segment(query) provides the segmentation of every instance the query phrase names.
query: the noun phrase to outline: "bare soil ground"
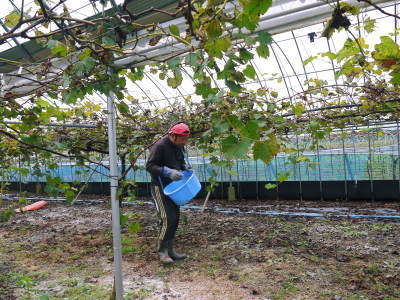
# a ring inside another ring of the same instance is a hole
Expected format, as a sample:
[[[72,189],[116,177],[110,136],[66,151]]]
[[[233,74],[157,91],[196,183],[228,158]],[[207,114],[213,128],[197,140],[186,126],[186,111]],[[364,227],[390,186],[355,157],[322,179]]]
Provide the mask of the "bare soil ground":
[[[154,206],[144,205],[123,207],[123,211],[131,221],[139,221],[141,228],[135,237],[130,234],[126,224],[123,228],[123,266],[126,299],[364,299],[400,299],[400,223],[388,220],[333,218],[315,218],[268,216],[245,214],[226,214],[209,211],[184,211],[178,233],[178,249],[187,252],[191,258],[170,266],[163,266],[158,262],[155,250],[157,230],[157,221]],[[72,206],[64,203],[51,202],[48,206],[38,211],[15,215],[8,223],[0,223],[0,299],[108,299],[112,288],[112,255],[111,210],[108,204],[90,204],[84,203]],[[248,209],[260,206],[255,210],[316,211],[343,211],[366,214],[387,213],[400,215],[400,205],[396,203],[329,203],[303,202],[300,207],[294,202],[249,202],[219,203],[219,207],[225,206]],[[3,208],[11,204],[2,203]]]

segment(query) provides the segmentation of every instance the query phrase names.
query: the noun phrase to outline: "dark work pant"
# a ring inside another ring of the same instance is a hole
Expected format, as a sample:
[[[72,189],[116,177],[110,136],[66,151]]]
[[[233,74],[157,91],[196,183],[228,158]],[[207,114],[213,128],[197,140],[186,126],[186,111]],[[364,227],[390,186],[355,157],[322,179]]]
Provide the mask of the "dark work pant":
[[[166,241],[174,238],[176,231],[178,227],[180,216],[180,210],[179,206],[174,203],[170,198],[164,195],[162,189],[158,186],[154,184],[151,184],[151,191],[152,197],[155,202],[156,207],[158,215],[160,222],[159,221],[160,229],[158,238],[161,246],[161,244]]]

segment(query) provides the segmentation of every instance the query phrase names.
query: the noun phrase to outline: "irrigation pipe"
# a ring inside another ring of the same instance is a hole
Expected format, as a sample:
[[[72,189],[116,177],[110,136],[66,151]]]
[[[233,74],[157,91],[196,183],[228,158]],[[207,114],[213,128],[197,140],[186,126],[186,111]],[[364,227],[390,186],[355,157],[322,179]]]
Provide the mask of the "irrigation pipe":
[[[300,217],[327,218],[339,218],[362,219],[389,219],[400,220],[400,215],[373,215],[351,214],[315,213],[299,212],[277,211],[255,211],[253,210],[243,211],[237,208],[208,208],[208,211],[211,211],[226,214],[241,214],[258,215],[277,216]],[[39,198],[27,198],[27,200],[43,200],[51,202],[64,202],[67,200],[64,198]],[[135,202],[122,202],[123,205],[132,206],[138,206],[144,204],[154,206],[154,203],[151,201],[142,201],[141,203]],[[181,206],[183,210],[199,210],[203,211],[203,206],[190,205]],[[99,200],[78,200],[74,203],[84,203],[101,204],[106,202]],[[12,201],[18,201],[18,198],[3,196],[1,200]]]

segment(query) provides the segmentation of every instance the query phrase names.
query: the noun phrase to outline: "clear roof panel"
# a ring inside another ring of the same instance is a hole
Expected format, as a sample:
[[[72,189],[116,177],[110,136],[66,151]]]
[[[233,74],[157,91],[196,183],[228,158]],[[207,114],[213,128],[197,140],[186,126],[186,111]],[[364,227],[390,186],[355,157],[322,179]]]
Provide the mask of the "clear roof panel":
[[[98,1],[86,0],[67,0],[61,5],[59,5],[60,1],[48,0],[45,2],[49,8],[56,8],[52,11],[59,15],[68,14],[71,18],[82,19],[86,19],[103,11],[103,7]],[[0,13],[0,19],[2,23],[0,27],[0,35],[5,33],[11,28],[7,28],[7,19],[6,17],[14,12],[20,13],[22,8],[26,17],[31,17],[35,16],[40,8],[34,1],[10,0],[2,0],[2,9]],[[33,36],[35,31],[39,31],[46,33],[58,29],[54,27],[54,24],[50,24],[48,27],[40,25],[36,26],[26,33]],[[29,39],[17,38],[16,41],[6,44],[0,45],[0,52],[16,46],[16,42],[21,43],[28,41]],[[108,1],[106,6],[104,6],[104,11],[112,7],[111,1]],[[115,4],[122,4],[124,0],[115,0]],[[66,12],[63,8],[67,8]]]
[[[255,90],[261,87],[269,87],[278,92],[280,98],[290,98],[308,88],[306,81],[313,78],[324,80],[329,84],[344,84],[335,80],[334,72],[342,67],[326,57],[320,57],[304,66],[304,61],[310,57],[329,51],[337,52],[350,35],[344,30],[335,34],[333,39],[329,40],[320,37],[325,23],[321,23],[274,35],[274,42],[271,47],[271,54],[268,60],[256,58],[252,61],[258,76],[256,80],[249,80],[246,84],[247,88]],[[200,101],[199,97],[195,95],[194,81],[190,70],[182,70],[183,80],[182,85],[177,89],[170,88],[165,80],[160,80],[158,75],[150,73],[150,68],[146,68],[146,74],[142,81],[134,83],[128,82],[126,94],[133,97],[132,105],[139,105],[143,108],[166,107],[176,102],[183,103],[187,97],[191,96],[192,100]],[[351,30],[357,36],[359,30],[366,39],[367,44],[373,45],[378,42],[379,36],[375,34],[365,34],[362,23],[368,18],[376,20],[376,28],[380,35],[392,33],[395,27],[395,19],[375,10],[362,13],[358,18],[351,18],[352,26]],[[104,9],[98,1],[86,0],[66,0],[65,4],[71,16],[80,19],[90,17],[100,12]],[[0,13],[0,19],[4,22],[7,15],[14,11],[21,9],[22,0],[2,0],[2,9]],[[37,11],[38,7],[33,1],[25,1],[24,10],[32,15]],[[0,51],[15,47],[17,43],[23,43],[23,39],[14,40],[0,46]],[[395,13],[395,4],[391,3],[385,6],[384,10],[390,13]],[[46,28],[42,26],[33,29],[45,32],[56,28]],[[220,87],[224,87],[224,81],[215,79],[214,84]],[[46,1],[50,7],[58,4],[59,0]],[[63,14],[63,6],[61,4],[56,10],[58,14]],[[7,28],[0,26],[0,34],[6,33]],[[309,37],[310,33],[317,34],[313,42]],[[115,0],[116,4],[122,4],[124,0]],[[105,9],[111,8],[110,0]],[[296,101],[295,97],[291,100]]]

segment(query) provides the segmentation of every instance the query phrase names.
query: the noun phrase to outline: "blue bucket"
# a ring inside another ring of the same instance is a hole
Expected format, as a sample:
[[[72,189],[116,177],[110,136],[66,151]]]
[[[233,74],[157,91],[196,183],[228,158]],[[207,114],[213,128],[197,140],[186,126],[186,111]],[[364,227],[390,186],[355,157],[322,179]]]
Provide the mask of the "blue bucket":
[[[201,185],[198,179],[192,170],[186,170],[182,172],[184,177],[178,181],[174,181],[167,185],[163,190],[165,195],[170,197],[174,202],[175,204],[180,205],[184,205],[194,198],[198,194],[201,189]]]

